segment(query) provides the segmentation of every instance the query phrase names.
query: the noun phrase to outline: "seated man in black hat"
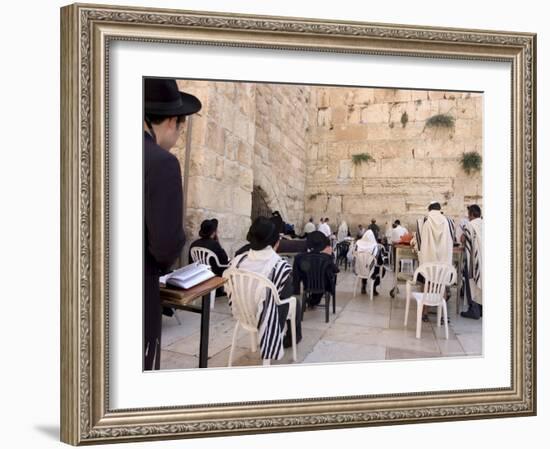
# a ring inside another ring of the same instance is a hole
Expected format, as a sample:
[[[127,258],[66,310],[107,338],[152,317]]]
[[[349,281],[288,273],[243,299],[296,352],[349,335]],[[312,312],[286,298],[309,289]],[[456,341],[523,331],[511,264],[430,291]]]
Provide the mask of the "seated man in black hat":
[[[220,264],[227,265],[228,261],[228,257],[226,252],[219,243],[217,231],[218,229],[218,220],[214,218],[209,220],[204,220],[201,224],[199,233],[200,239],[194,241],[190,246],[190,250],[195,247],[199,247],[208,249],[215,253]],[[219,267],[213,258],[209,263],[213,272],[218,276],[221,276],[226,267]],[[193,262],[191,256],[189,253],[189,262]]]
[[[159,276],[168,271],[180,253],[185,242],[182,219],[183,198],[182,191],[182,181],[179,161],[169,151],[176,143],[183,129],[186,116],[196,113],[201,109],[201,102],[192,95],[179,91],[175,79],[144,79],[144,143],[143,147],[144,179],[144,337],[143,345],[144,370],[160,369],[162,311],[159,288]]]
[[[279,293],[281,299],[289,298],[292,294],[292,269],[289,264],[276,253],[280,237],[276,224],[271,220],[265,217],[258,217],[253,222],[246,237],[250,244],[250,249],[236,256],[231,262],[230,268],[237,268],[260,274],[272,281]],[[265,334],[260,336],[260,351],[263,359],[280,359],[284,352],[282,348],[291,346],[291,330],[290,322],[287,322],[287,332],[283,336],[283,332],[289,309],[288,304],[277,306],[277,314],[269,314],[269,305],[264,304],[259,321],[259,330]],[[301,304],[297,298],[296,315],[296,343],[302,339],[301,327]],[[265,324],[264,320],[270,320]]]
[[[336,274],[340,271],[335,263],[332,249],[329,238],[322,231],[315,231],[308,234],[306,241],[308,253],[299,253],[294,259],[293,272],[294,294],[300,294],[300,287],[301,283],[306,281],[307,277],[307,273],[302,268],[302,262],[308,254],[319,254],[326,259],[326,263],[323,263],[324,270],[325,290],[330,293],[334,293],[336,281]],[[313,294],[309,299],[309,307],[314,307],[319,304],[323,296],[322,294]]]

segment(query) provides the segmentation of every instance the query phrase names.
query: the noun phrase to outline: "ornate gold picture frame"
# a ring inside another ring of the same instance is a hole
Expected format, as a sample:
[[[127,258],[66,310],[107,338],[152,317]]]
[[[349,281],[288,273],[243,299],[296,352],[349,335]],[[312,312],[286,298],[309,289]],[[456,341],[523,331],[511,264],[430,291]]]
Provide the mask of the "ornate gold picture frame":
[[[305,430],[534,415],[536,410],[536,35],[527,33],[457,29],[274,17],[268,17],[76,4],[61,9],[61,318],[61,440],[74,445],[82,444]],[[133,409],[114,409],[110,406],[109,333],[109,136],[108,59],[110,47],[116,41],[154,42],[161,44],[201,44],[224,47],[362,54],[369,55],[507,62],[511,65],[511,126],[502,126],[502,132],[509,133],[511,152],[511,298],[510,387],[337,397],[311,397],[283,400]]]

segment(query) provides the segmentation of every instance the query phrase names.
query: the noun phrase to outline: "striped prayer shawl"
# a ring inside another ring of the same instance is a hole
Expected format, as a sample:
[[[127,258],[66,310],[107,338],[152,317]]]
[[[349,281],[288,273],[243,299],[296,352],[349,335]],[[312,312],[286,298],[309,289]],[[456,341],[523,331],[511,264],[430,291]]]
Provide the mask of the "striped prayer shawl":
[[[468,277],[468,281],[473,281],[478,288],[482,288],[482,218],[477,218],[466,224],[464,228],[464,242],[466,258],[466,265]]]
[[[267,295],[262,304],[258,320],[258,329],[260,341],[260,353],[262,359],[271,359],[278,360],[282,358],[284,354],[283,344],[284,332],[284,325],[280,324],[278,309],[270,290],[267,290]],[[253,261],[248,260],[248,252],[238,256],[233,260],[231,265],[237,268],[242,268],[243,270],[252,271],[265,276],[274,284],[280,295],[292,272],[292,268],[287,262],[274,253],[277,259],[265,260],[265,265],[269,271],[269,266],[273,265],[269,273],[262,272],[263,268],[258,265],[258,260]],[[229,305],[231,305],[231,299],[229,293]]]
[[[417,230],[416,235],[417,247],[420,252],[421,246],[421,234],[422,228],[424,224],[428,217],[424,217],[417,220],[417,227],[416,225]],[[449,228],[451,235],[451,239],[453,243],[457,243],[455,224],[452,218],[445,216],[448,222]]]

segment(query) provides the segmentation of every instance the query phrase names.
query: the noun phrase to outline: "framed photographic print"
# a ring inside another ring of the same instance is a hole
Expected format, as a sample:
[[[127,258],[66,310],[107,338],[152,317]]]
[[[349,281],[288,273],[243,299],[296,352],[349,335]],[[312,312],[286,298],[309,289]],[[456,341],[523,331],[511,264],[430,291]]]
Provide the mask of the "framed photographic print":
[[[528,33],[456,29],[105,6],[73,5],[62,8],[61,148],[62,174],[62,440],[71,444],[114,442],[532,415],[536,413],[536,310],[535,149],[536,36]],[[240,313],[252,304],[252,313]]]

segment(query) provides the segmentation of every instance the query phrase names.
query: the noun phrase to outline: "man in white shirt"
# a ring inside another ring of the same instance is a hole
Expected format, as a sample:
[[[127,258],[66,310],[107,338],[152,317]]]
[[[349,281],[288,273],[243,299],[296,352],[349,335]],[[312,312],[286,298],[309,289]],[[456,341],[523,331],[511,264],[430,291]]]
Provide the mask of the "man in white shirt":
[[[404,235],[408,233],[408,231],[405,227],[401,226],[400,220],[395,220],[393,226],[393,228],[391,234],[391,239],[392,243],[399,243]]]
[[[329,224],[329,217],[325,218],[319,226],[319,229],[317,229],[328,237],[330,237],[331,233],[332,233]]]

